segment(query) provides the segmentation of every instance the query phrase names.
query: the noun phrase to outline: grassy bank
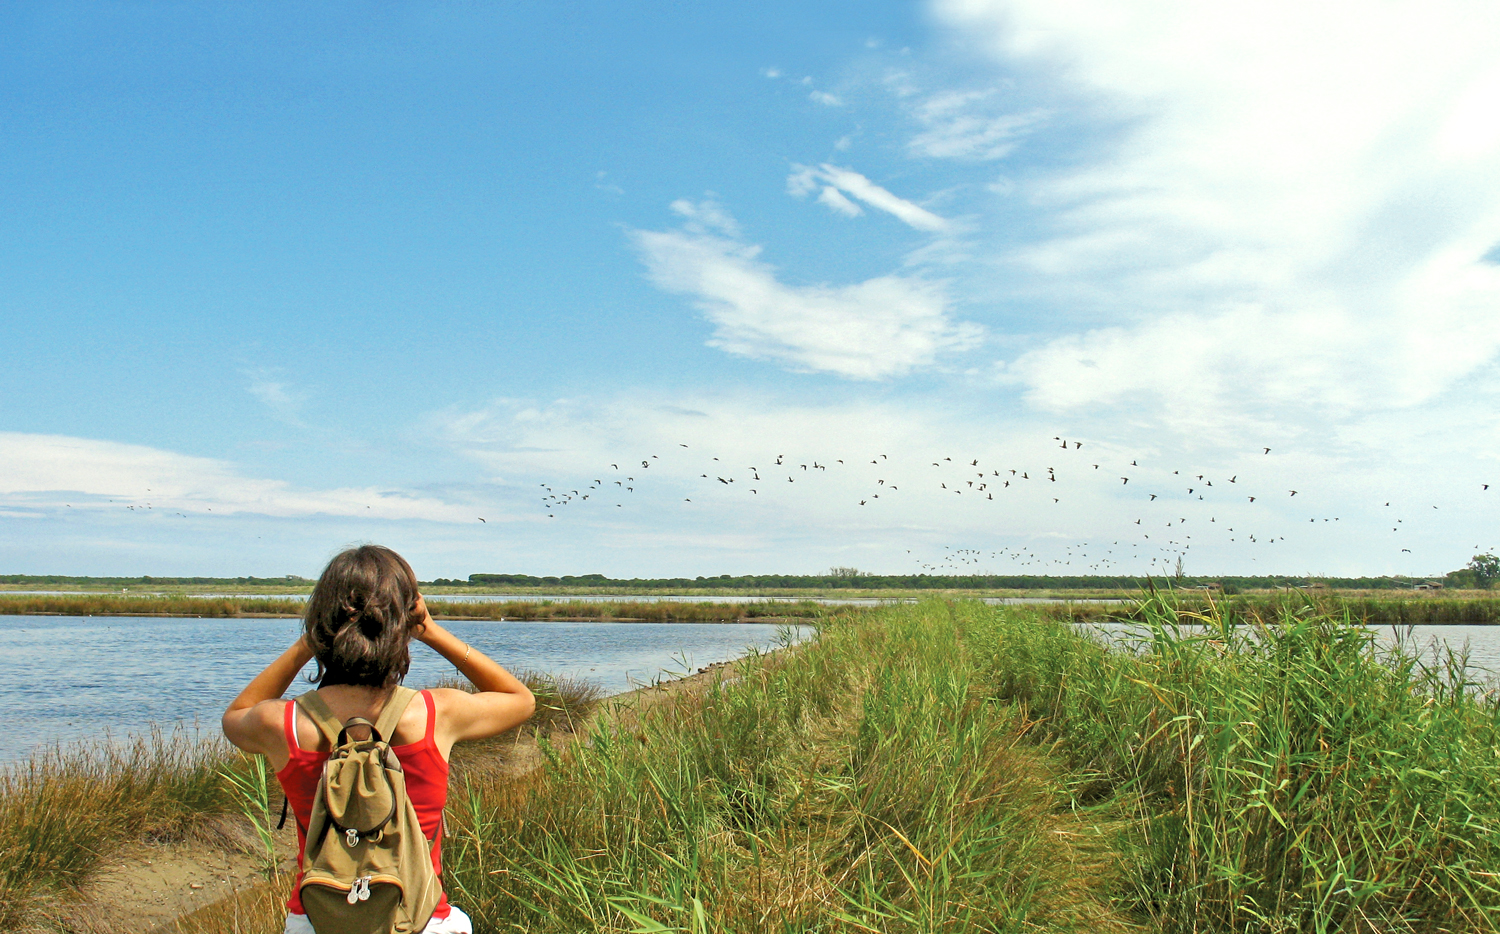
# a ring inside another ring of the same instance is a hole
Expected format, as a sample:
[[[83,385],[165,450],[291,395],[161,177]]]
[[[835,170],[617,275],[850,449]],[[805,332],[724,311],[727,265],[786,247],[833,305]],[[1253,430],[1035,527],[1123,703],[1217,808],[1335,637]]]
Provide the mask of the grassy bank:
[[[1155,595],[1138,606],[1138,653],[1109,652],[1079,639],[1069,626],[1025,624],[1004,616],[975,644],[991,677],[991,697],[1021,705],[1036,722],[1035,739],[1053,742],[1066,761],[1078,802],[1107,802],[1130,821],[1122,852],[1128,883],[1120,896],[1136,915],[1164,931],[1492,931],[1500,919],[1500,852],[1496,846],[1500,820],[1500,712],[1491,700],[1476,697],[1461,658],[1432,669],[1402,651],[1382,652],[1348,612],[1329,613],[1310,602],[1277,604],[1274,612],[1189,614],[1170,599]]]
[[[156,732],[121,746],[94,745],[52,750],[0,773],[0,928],[12,929],[34,914],[48,898],[72,889],[92,876],[108,848],[133,839],[161,841],[180,838],[205,816],[226,811],[233,803],[233,794],[220,777],[221,770],[234,764],[230,748],[221,741],[199,739],[180,732],[165,734]]]
[[[816,642],[765,659],[742,662],[732,683],[601,722],[588,739],[556,755],[552,767],[526,783],[471,785],[453,796],[449,887],[485,930],[569,931],[1112,930],[1123,924],[1097,892],[1112,871],[1099,833],[1068,812],[1062,786],[1051,779],[1045,757],[1023,741],[1026,725],[1015,709],[985,703],[984,682],[946,605],[931,604],[829,622]]]
[[[431,613],[441,619],[540,620],[559,619],[636,620],[656,622],[734,622],[766,618],[814,618],[824,611],[820,605],[808,601],[740,604],[683,602],[495,601],[450,601],[431,599],[428,604]],[[120,595],[96,594],[14,595],[0,595],[0,615],[126,616],[154,616],[228,618],[264,616],[300,618],[306,602],[292,598],[204,597],[177,595]]]
[[[457,799],[451,887],[490,931],[661,930],[1098,930],[1134,926],[1161,931],[1487,931],[1499,920],[1500,759],[1496,707],[1467,693],[1461,663],[1430,670],[1401,654],[1382,655],[1352,619],[1289,603],[1266,615],[1189,617],[1169,599],[1153,596],[1137,607],[1139,653],[1111,652],[1044,613],[936,602],[830,623],[816,644],[743,669],[734,685],[600,729],[530,784],[471,787]],[[1188,622],[1210,625],[1209,635],[1186,635]]]
[[[12,930],[24,919],[36,920],[93,876],[114,849],[129,842],[169,842],[186,837],[217,815],[242,812],[245,800],[234,779],[245,789],[256,786],[254,763],[214,733],[206,736],[157,731],[116,744],[95,743],[52,748],[21,764],[0,771],[0,929]],[[515,733],[568,731],[582,722],[602,698],[595,683],[524,671],[520,675],[537,697],[537,714],[522,729],[484,742],[457,746],[453,759],[456,772],[516,738]],[[261,802],[267,814],[280,810],[280,793],[272,779],[270,795]],[[455,681],[435,686],[466,687],[468,682]]]
[[[1086,637],[1054,610],[936,601],[820,620],[820,637],[790,650],[742,661],[720,685],[619,708],[594,722],[585,741],[548,748],[548,766],[519,781],[477,769],[463,773],[451,792],[446,885],[484,934],[503,931],[885,931],[1416,932],[1493,931],[1500,920],[1500,707],[1474,690],[1458,658],[1434,669],[1399,651],[1384,652],[1350,614],[1302,601],[1197,614],[1170,596],[1150,595],[1136,607],[1135,651],[1113,651]],[[281,917],[270,895],[250,893],[236,903],[234,927],[209,911],[181,930],[276,934]]]

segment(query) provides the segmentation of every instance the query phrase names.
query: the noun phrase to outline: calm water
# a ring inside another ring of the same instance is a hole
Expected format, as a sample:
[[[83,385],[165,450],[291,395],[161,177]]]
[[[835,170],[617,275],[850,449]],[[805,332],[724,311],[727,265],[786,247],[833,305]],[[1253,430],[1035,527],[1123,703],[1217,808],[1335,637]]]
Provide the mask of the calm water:
[[[153,723],[216,731],[221,711],[255,674],[297,638],[299,620],[110,618],[0,616],[0,763],[22,760],[40,744],[100,736],[106,727],[115,736],[141,731]],[[453,632],[513,670],[528,669],[595,680],[613,694],[666,675],[681,674],[712,663],[740,657],[752,648],[771,648],[778,640],[778,626],[765,624],[563,623],[477,620],[444,622]],[[414,643],[408,684],[419,686],[453,674],[453,667],[424,646]],[[294,694],[311,687],[299,680],[288,693]],[[808,627],[796,628],[798,637],[812,632]]]

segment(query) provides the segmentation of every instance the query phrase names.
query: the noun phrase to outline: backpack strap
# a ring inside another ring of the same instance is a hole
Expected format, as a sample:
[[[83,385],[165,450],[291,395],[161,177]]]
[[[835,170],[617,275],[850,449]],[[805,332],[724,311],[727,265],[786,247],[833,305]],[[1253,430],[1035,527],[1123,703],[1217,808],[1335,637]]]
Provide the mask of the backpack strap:
[[[337,748],[339,735],[344,726],[325,701],[315,689],[298,696],[295,701],[310,718],[329,743],[331,748]]]
[[[356,721],[369,723],[361,718],[352,718],[349,724],[340,721],[323,698],[314,690],[301,695],[295,700],[313,721],[319,730],[328,740],[331,748],[337,748],[342,734],[346,727]],[[392,736],[400,719],[409,705],[418,695],[417,691],[398,685],[373,726],[375,732],[387,745],[393,745]]]
[[[419,692],[401,685],[397,685],[374,725],[375,731],[387,745],[396,745],[393,741],[393,734],[401,718],[412,701],[418,696]]]

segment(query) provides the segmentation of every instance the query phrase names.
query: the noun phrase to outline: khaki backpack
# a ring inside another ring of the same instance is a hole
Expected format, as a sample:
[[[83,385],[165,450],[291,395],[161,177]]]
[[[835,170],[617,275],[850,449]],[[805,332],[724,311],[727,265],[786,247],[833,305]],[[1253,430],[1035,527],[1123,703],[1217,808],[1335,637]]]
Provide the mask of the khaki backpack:
[[[317,934],[413,934],[424,929],[443,891],[432,865],[432,844],[423,834],[415,808],[407,796],[404,773],[389,741],[402,715],[417,692],[399,685],[374,724],[360,717],[341,722],[315,690],[301,695],[296,701],[333,745],[314,799],[305,843],[300,898],[307,916]],[[369,737],[357,740],[349,737],[350,729],[363,726]]]

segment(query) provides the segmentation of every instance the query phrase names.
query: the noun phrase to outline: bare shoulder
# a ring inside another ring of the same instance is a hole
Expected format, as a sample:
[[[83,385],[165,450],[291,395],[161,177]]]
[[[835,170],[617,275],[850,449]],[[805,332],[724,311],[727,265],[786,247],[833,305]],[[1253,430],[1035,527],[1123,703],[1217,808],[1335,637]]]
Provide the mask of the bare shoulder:
[[[267,752],[276,745],[276,740],[281,736],[286,704],[292,702],[279,699],[270,699],[259,702],[248,708],[226,714],[223,719],[223,729],[226,736],[235,746],[250,752]]]
[[[271,699],[257,703],[247,711],[247,724],[259,734],[264,735],[274,734],[279,736],[283,729],[286,706],[294,701],[279,699]]]
[[[471,702],[474,695],[466,691],[452,688],[429,688],[428,692],[432,697],[435,710],[440,721],[444,720],[455,712],[465,709],[466,705]]]
[[[454,689],[434,689],[432,693],[437,714],[438,727],[448,739],[456,741],[478,739],[492,736],[519,725],[531,716],[534,709],[532,693],[482,692],[471,693]]]

